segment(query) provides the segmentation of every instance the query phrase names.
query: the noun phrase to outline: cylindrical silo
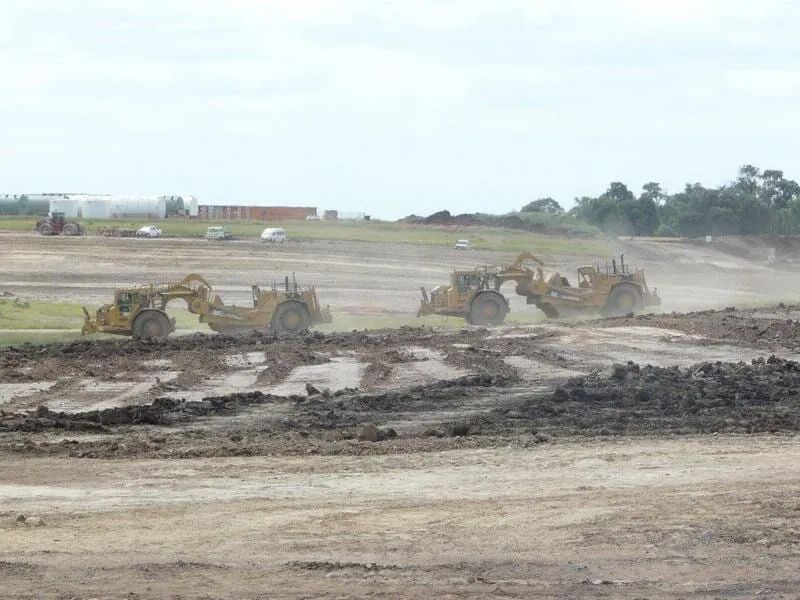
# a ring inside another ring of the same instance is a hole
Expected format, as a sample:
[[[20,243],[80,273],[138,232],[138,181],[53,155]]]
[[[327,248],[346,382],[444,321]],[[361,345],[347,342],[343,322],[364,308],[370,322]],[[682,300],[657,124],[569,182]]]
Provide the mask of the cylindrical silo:
[[[23,215],[47,215],[50,210],[50,198],[47,196],[36,194],[38,195],[23,195],[19,196],[19,210],[18,214]]]
[[[110,202],[110,216],[113,218],[138,218],[161,219],[165,218],[166,214],[166,203],[163,197],[149,196],[113,196]]]
[[[97,198],[87,198],[82,201],[82,214],[84,218],[99,219],[105,219],[110,218],[111,212],[111,202],[109,199]]]
[[[0,195],[0,215],[15,215],[19,214],[19,198],[15,195]]]
[[[78,217],[79,202],[77,200],[65,197],[58,197],[50,199],[49,203],[49,211],[51,214],[57,212],[63,213],[66,218],[74,218]]]
[[[195,196],[189,195],[183,195],[184,209],[188,211],[188,215],[191,217],[198,217],[199,213],[199,205],[197,200]]]

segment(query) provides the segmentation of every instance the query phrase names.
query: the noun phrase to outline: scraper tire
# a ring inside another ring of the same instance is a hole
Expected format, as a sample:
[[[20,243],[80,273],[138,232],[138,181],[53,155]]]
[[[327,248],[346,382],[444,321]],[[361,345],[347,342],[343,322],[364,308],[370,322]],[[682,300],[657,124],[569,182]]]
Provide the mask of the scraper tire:
[[[136,317],[133,324],[133,337],[143,339],[162,339],[168,337],[171,332],[172,328],[169,320],[165,314],[158,310],[149,309],[140,312]]]
[[[277,333],[282,333],[295,334],[308,329],[311,323],[311,321],[307,307],[303,303],[295,301],[286,301],[279,304],[271,320],[270,329]]]
[[[638,312],[643,306],[643,299],[641,291],[637,286],[630,283],[620,283],[613,288],[610,293],[603,311],[606,316],[620,316]]]
[[[477,294],[473,299],[471,303],[469,312],[467,316],[467,321],[471,324],[481,326],[498,326],[503,322],[508,311],[508,306],[504,297],[499,293],[491,291],[485,291]]]

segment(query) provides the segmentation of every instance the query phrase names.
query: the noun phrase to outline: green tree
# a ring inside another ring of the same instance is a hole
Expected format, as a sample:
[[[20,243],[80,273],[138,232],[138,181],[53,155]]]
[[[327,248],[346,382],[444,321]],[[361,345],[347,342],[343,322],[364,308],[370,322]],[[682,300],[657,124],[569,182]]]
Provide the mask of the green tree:
[[[643,192],[640,196],[640,199],[645,198],[643,199],[651,200],[657,206],[663,203],[666,196],[659,183],[655,182],[647,182],[642,187]]]
[[[564,210],[562,207],[557,201],[550,197],[543,198],[540,198],[527,204],[521,208],[521,212],[537,212],[549,214],[563,214]]]

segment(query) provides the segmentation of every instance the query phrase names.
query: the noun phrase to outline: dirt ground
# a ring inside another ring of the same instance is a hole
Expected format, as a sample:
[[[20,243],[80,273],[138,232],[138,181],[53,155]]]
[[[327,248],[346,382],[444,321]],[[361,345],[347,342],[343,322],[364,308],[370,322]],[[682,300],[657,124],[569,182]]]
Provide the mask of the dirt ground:
[[[69,238],[3,233],[0,248],[0,287],[25,298],[83,302],[94,306],[109,301],[114,286],[178,280],[190,272],[201,272],[227,302],[248,303],[251,283],[266,284],[297,272],[298,281],[316,284],[323,302],[329,304],[335,313],[364,315],[377,314],[414,315],[419,304],[419,288],[448,283],[450,269],[511,262],[515,254],[483,250],[460,251],[455,249],[413,244],[375,244],[363,242],[294,241],[276,246],[253,241],[209,242],[202,239],[116,239],[93,236]],[[614,241],[614,254],[624,253],[627,262],[646,268],[650,285],[659,289],[665,311],[686,311],[796,297],[800,290],[800,283],[785,264],[770,266],[765,260],[748,260],[730,252],[732,241],[720,246],[646,241]],[[612,257],[592,257],[540,254],[535,247],[529,250],[573,280],[576,266]],[[509,292],[515,314],[541,315],[537,310]],[[750,255],[759,255],[750,245]]]
[[[627,261],[643,265],[664,298],[664,314],[509,325],[495,329],[406,327],[393,330],[311,333],[293,339],[256,334],[235,338],[197,333],[163,341],[93,340],[0,349],[0,584],[3,598],[272,598],[277,597],[798,598],[800,556],[800,308],[789,301],[800,285],[783,267],[706,246],[620,241]],[[509,260],[508,254],[352,243],[299,243],[273,249],[242,241],[226,245],[189,240],[46,239],[18,235],[3,239],[0,286],[24,297],[94,303],[107,299],[113,284],[175,279],[192,270],[205,274],[226,297],[247,298],[248,285],[291,271],[316,283],[334,313],[414,315],[418,286],[443,283],[451,267]],[[591,257],[543,257],[566,274]],[[536,310],[515,302],[514,311]]]

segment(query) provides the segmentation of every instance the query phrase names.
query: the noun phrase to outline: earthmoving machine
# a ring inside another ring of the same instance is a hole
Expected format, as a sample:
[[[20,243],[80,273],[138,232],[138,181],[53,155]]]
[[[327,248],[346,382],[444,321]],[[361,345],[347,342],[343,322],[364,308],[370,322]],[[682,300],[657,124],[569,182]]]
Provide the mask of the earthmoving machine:
[[[314,287],[301,288],[293,278],[286,277],[282,285],[273,284],[271,289],[263,290],[256,285],[252,286],[253,307],[226,306],[219,296],[214,294],[210,285],[202,276],[192,273],[177,283],[157,284],[116,289],[113,303],[100,306],[93,320],[84,307],[83,335],[98,332],[131,336],[139,338],[164,338],[175,330],[175,322],[166,313],[166,305],[173,300],[180,299],[186,302],[189,312],[199,315],[200,322],[206,323],[212,330],[230,334],[254,330],[293,334],[307,329],[313,325],[332,321],[329,308],[321,309]]]
[[[510,265],[484,266],[471,270],[453,271],[450,286],[439,286],[431,290],[430,295],[422,287],[422,300],[418,316],[433,314],[462,317],[474,325],[500,325],[510,309],[508,299],[499,291],[505,282],[513,281],[516,285],[515,292],[527,298],[527,303],[536,305],[549,319],[596,312],[607,316],[634,313],[646,307],[660,305],[660,300],[656,289],[649,289],[643,269],[631,269],[624,261],[624,255],[620,256],[619,263],[614,259],[602,267],[599,263],[578,268],[578,285],[573,287],[567,279],[554,271],[546,271],[542,261],[530,253],[524,252]]]
[[[42,235],[57,235],[78,236],[84,233],[82,226],[78,223],[73,221],[67,221],[63,212],[53,212],[47,217],[36,222],[36,230]]]

